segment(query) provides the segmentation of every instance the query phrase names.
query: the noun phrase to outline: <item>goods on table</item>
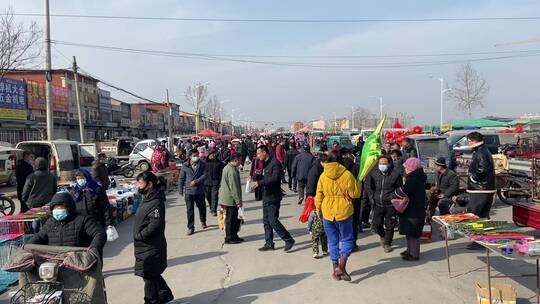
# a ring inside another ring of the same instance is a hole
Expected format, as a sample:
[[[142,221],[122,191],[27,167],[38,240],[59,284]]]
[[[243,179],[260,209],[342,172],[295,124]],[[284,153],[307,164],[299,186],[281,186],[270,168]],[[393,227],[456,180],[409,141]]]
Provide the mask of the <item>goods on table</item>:
[[[142,196],[138,193],[136,185],[132,184],[118,184],[118,186],[107,190],[107,194],[113,213],[113,217],[115,217],[117,222],[121,222],[125,220],[132,215],[135,214],[142,200]]]
[[[448,223],[456,223],[468,220],[477,220],[480,218],[479,217],[471,213],[461,213],[459,214],[451,214],[440,216],[441,219]]]
[[[467,236],[472,235],[487,235],[505,233],[510,233],[515,232],[520,230],[520,228],[515,226],[515,225],[505,221],[500,221],[483,220],[479,221],[464,221],[457,223],[450,223],[450,227],[454,230],[458,231],[463,234]]]

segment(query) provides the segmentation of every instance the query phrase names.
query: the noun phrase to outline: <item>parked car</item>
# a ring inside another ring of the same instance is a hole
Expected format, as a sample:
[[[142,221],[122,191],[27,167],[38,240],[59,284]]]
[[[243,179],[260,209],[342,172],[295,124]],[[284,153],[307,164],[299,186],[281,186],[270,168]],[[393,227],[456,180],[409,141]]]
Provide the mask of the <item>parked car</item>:
[[[492,154],[497,154],[500,146],[506,144],[511,144],[516,145],[518,138],[516,134],[508,133],[500,133],[495,130],[486,130],[480,129],[478,130],[464,130],[450,131],[444,134],[447,136],[447,140],[451,150],[460,152],[465,153],[469,152],[467,148],[463,148],[467,146],[467,135],[472,132],[476,131],[480,133],[484,136],[484,142],[486,146]]]
[[[343,148],[351,149],[354,148],[350,137],[348,136],[343,136],[335,135],[337,136],[332,136],[328,137],[327,142],[327,147],[330,151],[333,147],[333,143],[337,143]]]
[[[439,157],[445,157],[448,164],[452,164],[449,147],[448,146],[446,137],[427,134],[418,134],[407,137],[411,140],[411,144],[417,149],[418,157],[422,162],[423,166],[428,178],[426,183],[427,187],[435,184],[436,175],[435,168],[435,160]]]
[[[121,160],[128,160],[131,152],[132,152],[136,142],[140,141],[138,138],[130,137],[121,137],[115,140],[103,141],[96,141],[97,151],[105,153],[108,157],[112,157]]]
[[[84,148],[93,145],[91,144],[80,144],[76,141],[58,140],[51,141],[27,141],[18,143],[16,147],[19,149],[32,152],[38,157],[43,157],[49,161],[49,170],[57,176],[60,184],[73,181],[75,170],[82,168],[89,168],[94,160],[91,154],[91,148],[86,149]],[[84,149],[82,153],[80,150]]]
[[[154,139],[143,140],[138,142],[129,156],[129,162],[134,166],[142,171],[147,171],[151,169],[151,160],[154,150],[158,143],[158,141]]]
[[[16,180],[15,171],[17,159],[22,158],[22,150],[8,147],[0,146],[0,184],[5,184],[8,186],[16,186]]]

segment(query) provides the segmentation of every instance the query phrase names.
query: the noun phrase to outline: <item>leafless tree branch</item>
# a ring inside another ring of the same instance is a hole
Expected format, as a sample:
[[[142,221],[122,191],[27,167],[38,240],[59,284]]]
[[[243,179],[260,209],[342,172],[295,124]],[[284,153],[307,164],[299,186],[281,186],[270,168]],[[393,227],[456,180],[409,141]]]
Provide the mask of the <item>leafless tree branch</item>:
[[[196,113],[200,113],[207,102],[208,90],[207,85],[199,84],[198,84],[194,86],[190,86],[186,89],[185,96],[188,104],[192,105],[194,108]]]
[[[468,118],[472,118],[472,111],[479,107],[484,107],[485,103],[485,98],[489,92],[489,86],[483,76],[474,69],[468,62],[467,64],[461,65],[456,75],[455,85],[454,86],[449,93],[449,96],[456,101],[458,108],[462,110],[467,114]]]
[[[5,13],[0,15],[0,77],[2,77],[9,71],[30,65],[35,64],[36,60],[40,57],[42,47],[40,43],[42,32],[35,21],[26,27],[24,23],[17,23],[13,15],[12,9],[8,8]]]

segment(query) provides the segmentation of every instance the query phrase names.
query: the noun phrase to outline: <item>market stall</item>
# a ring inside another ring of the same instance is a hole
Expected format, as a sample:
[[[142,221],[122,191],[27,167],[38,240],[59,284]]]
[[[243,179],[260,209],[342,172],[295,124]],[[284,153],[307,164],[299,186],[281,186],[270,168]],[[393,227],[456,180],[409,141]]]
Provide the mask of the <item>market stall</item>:
[[[522,232],[522,229],[511,223],[504,221],[497,221],[485,219],[480,219],[476,216],[472,214],[455,214],[457,215],[433,216],[432,221],[441,225],[445,237],[446,253],[449,277],[451,278],[451,269],[449,244],[448,240],[457,235],[462,236],[479,245],[485,249],[488,272],[487,281],[488,281],[487,292],[489,300],[488,303],[492,303],[492,279],[497,278],[522,277],[536,277],[537,283],[536,295],[537,303],[540,303],[540,269],[539,265],[540,253],[540,240]],[[535,262],[535,274],[503,275],[491,275],[491,255],[499,256],[509,261],[522,261]]]
[[[48,218],[49,214],[47,208],[34,208],[24,213],[15,215],[0,217],[0,265],[4,265],[9,258],[13,250],[13,247],[21,247],[33,234],[38,232],[43,222]],[[6,290],[7,287],[18,281],[18,273],[8,272],[0,269],[0,293]]]
[[[540,162],[540,156],[535,156],[537,157],[533,157],[531,165],[532,172],[531,176],[531,191],[532,201],[526,201],[518,202],[513,204],[513,221],[518,225],[530,227],[537,229],[540,229]]]

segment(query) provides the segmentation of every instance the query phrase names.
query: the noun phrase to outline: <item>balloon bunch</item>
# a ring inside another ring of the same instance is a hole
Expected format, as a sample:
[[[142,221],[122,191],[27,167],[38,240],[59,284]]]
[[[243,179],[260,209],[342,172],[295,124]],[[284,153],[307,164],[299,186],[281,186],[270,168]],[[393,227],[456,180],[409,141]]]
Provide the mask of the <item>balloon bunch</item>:
[[[413,130],[399,131],[387,131],[384,133],[384,137],[386,142],[389,143],[395,142],[401,145],[402,145],[404,138],[405,138],[411,135],[418,134],[422,134],[423,132],[423,128],[419,126],[416,126],[411,129]]]

